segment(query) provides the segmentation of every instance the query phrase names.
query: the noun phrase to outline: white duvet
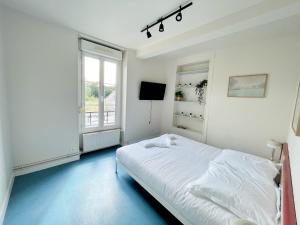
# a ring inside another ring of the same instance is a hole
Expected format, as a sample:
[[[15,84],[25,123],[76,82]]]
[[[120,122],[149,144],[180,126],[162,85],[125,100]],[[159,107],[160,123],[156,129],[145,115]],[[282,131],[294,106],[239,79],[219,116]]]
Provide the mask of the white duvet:
[[[246,219],[258,225],[275,225],[278,221],[278,213],[276,205],[277,197],[277,188],[273,180],[278,172],[275,166],[271,161],[240,152],[229,150],[224,150],[217,158],[210,162],[210,166],[203,176],[188,185],[191,193],[192,193],[196,196],[206,198],[229,210],[241,218]]]
[[[153,148],[146,148],[139,143],[134,144],[122,147],[117,150],[117,159],[136,176],[140,178],[143,182],[149,186],[166,201],[176,209],[185,218],[192,224],[197,225],[230,225],[230,220],[238,218],[235,215],[226,209],[221,207],[209,200],[195,196],[188,191],[187,186],[189,183],[196,180],[203,175],[208,168],[209,162],[217,157],[223,150],[197,142],[191,140],[177,135],[172,135],[176,137],[175,141],[176,145],[171,145],[167,148],[151,147]]]

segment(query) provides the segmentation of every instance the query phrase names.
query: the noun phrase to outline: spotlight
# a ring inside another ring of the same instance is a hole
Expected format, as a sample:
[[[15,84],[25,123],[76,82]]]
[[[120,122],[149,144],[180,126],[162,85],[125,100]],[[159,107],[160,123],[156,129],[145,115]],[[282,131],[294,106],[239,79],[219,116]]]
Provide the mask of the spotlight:
[[[161,22],[159,26],[159,32],[163,32],[164,30],[164,26],[162,22],[162,19]]]
[[[151,38],[152,36],[148,29],[148,25],[147,27],[147,38]]]
[[[179,6],[176,10],[174,10],[167,14],[158,18],[158,19],[151,23],[146,25],[141,31],[142,33],[145,32],[146,32],[146,36],[149,40],[152,36],[151,32],[150,34],[150,29],[157,25],[159,27],[158,30],[159,32],[163,32],[165,31],[163,22],[168,19],[170,18],[174,18],[175,16],[175,20],[178,22],[182,21],[183,18],[182,11],[193,5],[193,2],[190,0],[190,2]],[[1,0],[0,1],[1,3]]]
[[[181,6],[180,6],[179,10],[180,10],[178,14],[177,14],[175,18],[176,20],[176,21],[180,22],[182,19]]]

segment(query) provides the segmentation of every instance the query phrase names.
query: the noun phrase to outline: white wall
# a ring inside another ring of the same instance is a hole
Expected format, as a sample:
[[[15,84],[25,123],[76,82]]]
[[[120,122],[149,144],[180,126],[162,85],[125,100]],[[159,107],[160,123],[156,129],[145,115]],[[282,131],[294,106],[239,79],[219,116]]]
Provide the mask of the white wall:
[[[299,222],[300,216],[300,191],[299,193],[300,187],[300,180],[299,176],[300,166],[299,160],[300,162],[300,137],[296,136],[292,128],[291,129],[292,124],[293,116],[294,111],[292,110],[290,114],[290,126],[288,140],[288,144],[290,157],[291,171],[293,179],[292,181],[293,183],[294,197],[295,201],[296,211],[298,220]],[[300,72],[299,70],[298,82],[295,82],[293,90],[294,90],[294,95],[293,110],[294,108],[297,96],[298,85],[300,80]],[[300,42],[298,42],[296,46],[298,46],[295,48],[299,49],[300,47]]]
[[[208,108],[207,143],[216,146],[223,148],[231,148],[263,156],[269,157],[270,153],[266,147],[267,140],[271,138],[283,142],[287,140],[291,107],[294,97],[295,83],[297,83],[299,72],[299,62],[300,52],[298,47],[299,38],[286,38],[283,39],[228,48],[220,49],[213,52],[202,55],[189,56],[187,59],[174,60],[177,62],[197,59],[214,56],[212,79],[209,80],[211,86],[210,97]],[[267,88],[267,94],[266,98],[259,99],[241,98],[227,98],[228,78],[232,75],[258,74],[259,73],[269,73],[269,78]],[[164,133],[172,131],[172,116],[174,92],[174,88],[168,88],[168,102],[164,110],[164,115],[162,120]],[[174,86],[176,65],[173,60],[169,64],[173,66],[168,72],[168,83],[169,87]]]
[[[291,168],[293,187],[295,204],[298,221],[300,220],[300,191],[299,193],[300,187],[300,180],[299,176],[300,166],[299,160],[300,162],[300,137],[295,136],[291,128],[290,131],[288,141]]]
[[[282,142],[286,142],[288,133],[290,112],[294,97],[294,86],[298,79],[300,70],[298,66],[300,54],[299,48],[295,48],[300,38],[290,39],[286,39],[264,42],[253,45],[220,50],[216,52],[211,99],[210,114],[208,124],[208,142],[221,147],[238,149],[264,156],[271,156],[267,150],[266,145],[267,140],[271,138]],[[228,85],[228,79],[230,75],[256,74],[259,73],[269,73],[267,88],[266,98],[259,99],[231,98],[226,97]]]
[[[7,115],[7,104],[8,106],[6,88],[7,84],[6,80],[4,67],[3,50],[3,46],[2,37],[3,31],[2,20],[3,22],[2,14],[2,10],[0,7],[0,223],[1,225],[4,217],[4,213],[7,201],[9,190],[9,186],[12,176],[12,169],[11,150],[9,134],[9,127]]]
[[[78,48],[77,33],[68,29],[51,24],[45,23],[32,17],[27,16],[9,9],[5,9],[4,17],[5,25],[5,37],[4,35],[7,69],[8,84],[10,107],[10,117],[12,133],[12,142],[14,166],[19,166],[66,155],[72,153],[79,153],[77,100],[77,93],[78,75],[77,71],[78,63]]]
[[[124,141],[126,143],[132,143],[139,140],[146,138],[152,137],[160,134],[161,130],[161,110],[163,105],[163,101],[153,101],[152,116],[152,121],[149,126],[149,122],[150,101],[142,101],[138,99],[139,95],[139,90],[141,81],[160,82],[165,82],[165,73],[164,62],[160,60],[154,59],[143,60],[136,58],[136,52],[128,49],[125,59],[127,62],[127,71],[122,75],[127,76],[122,80],[126,83],[127,89],[123,95],[123,101],[126,101],[126,105],[125,114],[125,123],[123,123],[124,129],[125,130]]]

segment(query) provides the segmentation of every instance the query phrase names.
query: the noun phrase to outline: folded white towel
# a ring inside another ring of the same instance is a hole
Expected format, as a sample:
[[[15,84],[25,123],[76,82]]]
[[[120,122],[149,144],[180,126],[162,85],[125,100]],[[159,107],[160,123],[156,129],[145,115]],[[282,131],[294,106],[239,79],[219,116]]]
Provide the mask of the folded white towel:
[[[172,140],[176,140],[178,138],[172,134],[165,134],[160,136],[162,137],[166,136],[168,138]]]
[[[147,140],[146,140],[139,142],[143,147],[148,148],[156,147],[163,148],[168,148],[172,146],[170,145],[176,145],[175,141],[172,138],[172,137],[166,134],[159,137]]]

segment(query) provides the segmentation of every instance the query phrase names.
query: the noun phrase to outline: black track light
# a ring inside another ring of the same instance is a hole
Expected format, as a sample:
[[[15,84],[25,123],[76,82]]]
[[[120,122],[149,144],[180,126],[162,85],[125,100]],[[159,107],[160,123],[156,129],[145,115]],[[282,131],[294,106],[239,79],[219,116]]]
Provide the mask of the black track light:
[[[140,31],[142,32],[146,32],[147,38],[151,38],[152,36],[149,30],[151,28],[157,25],[159,25],[159,32],[163,32],[165,31],[163,22],[169,18],[175,16],[176,21],[179,22],[182,20],[182,11],[186,9],[191,6],[192,6],[193,2],[190,2],[183,5],[180,5],[178,9],[172,11],[166,15],[161,17],[159,17],[159,19],[149,24]]]
[[[164,30],[164,26],[162,22],[162,19],[161,22],[159,26],[159,32],[163,32]]]
[[[176,18],[176,21],[180,22],[182,19],[181,7],[180,5],[179,10],[180,10],[178,14],[177,14],[175,18]]]
[[[152,36],[150,32],[148,30],[147,32],[147,38],[151,38]]]
[[[148,25],[147,28],[147,38],[151,38],[152,36],[149,30],[148,29]]]

